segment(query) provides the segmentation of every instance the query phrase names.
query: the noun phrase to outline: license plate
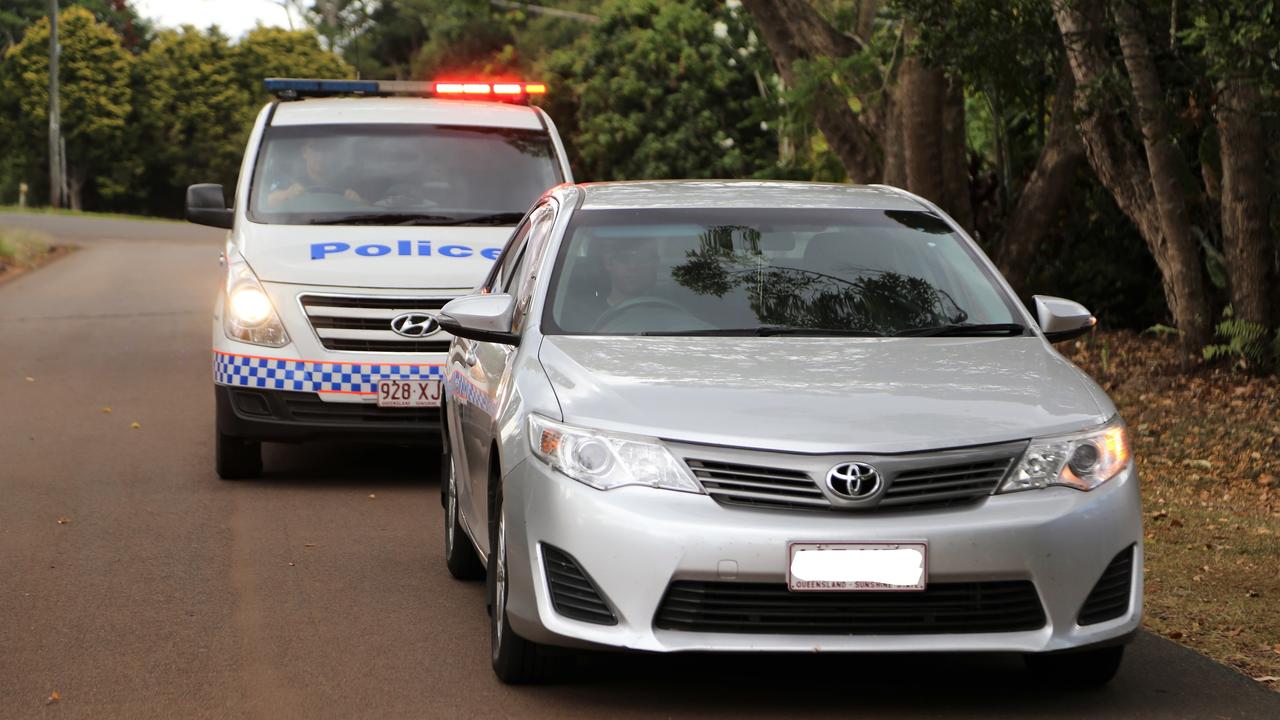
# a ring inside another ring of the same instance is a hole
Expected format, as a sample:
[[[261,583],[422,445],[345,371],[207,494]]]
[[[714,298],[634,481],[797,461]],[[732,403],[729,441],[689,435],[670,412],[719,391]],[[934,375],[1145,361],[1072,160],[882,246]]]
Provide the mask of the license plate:
[[[378,381],[377,402],[378,407],[438,407],[441,403],[441,381],[437,379],[423,381],[419,380],[382,380]]]
[[[828,543],[794,542],[789,544],[788,589],[794,591],[920,591],[925,589],[927,578],[927,544],[920,542],[885,543]]]

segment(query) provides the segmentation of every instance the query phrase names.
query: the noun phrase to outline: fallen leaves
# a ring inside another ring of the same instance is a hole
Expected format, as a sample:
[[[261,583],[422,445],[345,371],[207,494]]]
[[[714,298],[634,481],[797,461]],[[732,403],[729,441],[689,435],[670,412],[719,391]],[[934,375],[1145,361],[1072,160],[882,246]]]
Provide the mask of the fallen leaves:
[[[69,517],[64,516],[57,518],[57,524],[62,525],[70,524],[73,520]]]
[[[112,408],[108,406],[106,406],[101,409],[102,414],[111,414],[112,412]]]
[[[376,498],[376,494],[372,493],[371,492],[368,496],[369,499],[374,499]]]
[[[136,421],[135,421],[130,424],[130,428],[133,429],[140,429],[141,427],[140,423]]]
[[[1280,614],[1271,609],[1280,593],[1280,574],[1274,571],[1280,533],[1280,381],[1275,377],[1250,377],[1224,367],[1195,363],[1191,370],[1183,369],[1175,341],[1120,331],[1099,332],[1067,348],[1068,357],[1104,387],[1129,426],[1141,483],[1146,549],[1146,626],[1166,637],[1192,647],[1255,678],[1270,678],[1271,688],[1280,674]]]
[[[46,705],[53,704],[60,702],[61,697],[57,690],[53,690],[50,694],[46,700]]]

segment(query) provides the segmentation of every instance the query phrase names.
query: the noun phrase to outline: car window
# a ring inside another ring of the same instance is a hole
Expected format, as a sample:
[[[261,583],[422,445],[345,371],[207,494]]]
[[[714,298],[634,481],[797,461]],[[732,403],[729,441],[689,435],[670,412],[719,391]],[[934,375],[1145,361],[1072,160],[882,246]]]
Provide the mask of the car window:
[[[940,217],[923,211],[712,208],[708,209],[584,210],[576,213],[556,261],[544,325],[546,333],[623,334],[758,329],[765,326],[840,331],[881,335],[953,324],[1016,324],[1014,307],[971,248]]]
[[[541,266],[555,218],[554,209],[549,203],[535,214],[524,250],[515,269],[509,278],[505,291],[516,299],[516,311],[513,320],[513,331],[520,332],[524,325],[525,316],[531,301],[532,292],[536,281],[536,269]]]
[[[542,192],[563,179],[546,132],[496,128],[396,124],[342,125],[273,126],[267,129],[255,169],[249,204],[252,221],[276,224],[329,224],[514,225]]]
[[[499,292],[507,286],[509,277],[519,260],[530,229],[533,223],[534,218],[531,214],[515,231],[503,249],[489,275],[482,285],[482,292],[489,293]]]

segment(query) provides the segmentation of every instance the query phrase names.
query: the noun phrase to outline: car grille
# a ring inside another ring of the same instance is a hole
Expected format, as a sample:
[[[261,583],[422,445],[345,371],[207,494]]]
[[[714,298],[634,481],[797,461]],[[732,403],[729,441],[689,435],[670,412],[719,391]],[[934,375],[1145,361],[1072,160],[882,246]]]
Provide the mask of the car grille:
[[[1094,624],[1121,617],[1128,612],[1130,603],[1133,565],[1133,545],[1117,555],[1109,564],[1083,604],[1078,617],[1078,624],[1082,626]]]
[[[573,558],[555,547],[543,544],[543,553],[552,603],[558,613],[569,618],[600,625],[617,625],[616,617],[603,600],[598,589]]]
[[[654,621],[657,629],[712,633],[880,635],[976,633],[1029,631],[1043,627],[1046,620],[1037,592],[1031,581],[1003,581],[930,584],[925,591],[824,592],[790,592],[785,584],[675,581],[669,586]]]
[[[315,393],[280,393],[289,414],[294,420],[319,424],[405,426],[438,427],[440,419],[440,408],[386,408],[367,403],[326,402]]]
[[[974,461],[885,471],[887,486],[878,503],[860,508],[849,508],[833,505],[819,487],[811,474],[803,470],[753,465],[693,458],[685,460],[709,495],[723,505],[795,510],[862,510],[919,509],[929,507],[942,507],[973,502],[991,494],[1004,477],[1016,456],[1009,454],[999,457]]]
[[[395,297],[387,296],[340,296],[305,294],[299,297],[300,305],[325,349],[337,351],[414,353],[447,352],[450,342],[448,334],[437,332],[428,339],[404,337],[390,330],[390,321],[399,315],[410,312],[422,312],[433,316],[450,298]]]

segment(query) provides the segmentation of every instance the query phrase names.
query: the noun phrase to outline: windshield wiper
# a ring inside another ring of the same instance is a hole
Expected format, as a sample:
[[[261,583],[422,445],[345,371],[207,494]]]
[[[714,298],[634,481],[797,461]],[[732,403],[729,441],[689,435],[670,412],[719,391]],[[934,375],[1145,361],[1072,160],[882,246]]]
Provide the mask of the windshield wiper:
[[[643,336],[724,336],[737,337],[789,335],[794,336],[816,336],[879,337],[884,335],[874,332],[835,328],[813,328],[793,326],[765,325],[752,328],[712,329],[665,331],[645,331],[637,334]]]
[[[524,213],[518,212],[503,212],[490,214],[478,215],[469,217],[452,219],[450,222],[438,223],[444,225],[515,225],[524,217]]]
[[[1022,335],[1026,330],[1026,326],[1016,323],[995,323],[991,324],[952,324],[934,327],[912,328],[892,333],[897,337],[967,336],[998,335]]]
[[[314,218],[309,223],[313,225],[379,225],[396,226],[419,225],[443,225],[454,224],[457,219],[453,216],[418,213],[371,213],[344,215],[330,218]]]

